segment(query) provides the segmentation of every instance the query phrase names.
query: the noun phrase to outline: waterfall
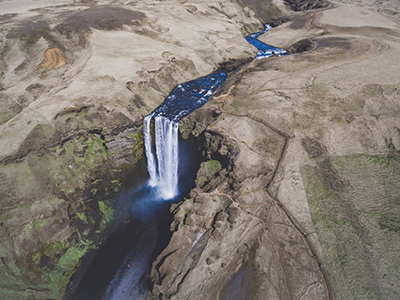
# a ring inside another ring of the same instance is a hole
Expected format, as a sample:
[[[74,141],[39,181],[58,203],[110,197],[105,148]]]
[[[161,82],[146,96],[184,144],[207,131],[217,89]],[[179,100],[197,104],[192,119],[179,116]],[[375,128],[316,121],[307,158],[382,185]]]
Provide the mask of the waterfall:
[[[155,116],[155,132],[156,150],[158,166],[158,182],[157,184],[160,196],[164,199],[171,199],[177,195],[178,173],[178,122],[173,121],[161,116]]]
[[[155,130],[155,155],[154,155],[150,125],[153,115],[151,114],[144,119],[144,127],[145,149],[147,160],[147,167],[149,174],[149,185],[157,188],[158,194],[161,198],[166,200],[174,198],[178,193],[178,122],[169,120],[168,118],[161,116],[154,116]]]
[[[226,80],[227,74],[226,70],[219,70],[211,74],[191,81],[180,84],[176,87],[160,106],[159,106],[149,115],[144,118],[143,128],[144,136],[145,152],[147,159],[147,168],[149,175],[148,185],[157,190],[157,196],[165,200],[171,199],[175,197],[179,194],[178,185],[178,131],[179,121],[191,112],[205,104],[216,89]],[[154,118],[154,140],[152,136],[151,123]]]

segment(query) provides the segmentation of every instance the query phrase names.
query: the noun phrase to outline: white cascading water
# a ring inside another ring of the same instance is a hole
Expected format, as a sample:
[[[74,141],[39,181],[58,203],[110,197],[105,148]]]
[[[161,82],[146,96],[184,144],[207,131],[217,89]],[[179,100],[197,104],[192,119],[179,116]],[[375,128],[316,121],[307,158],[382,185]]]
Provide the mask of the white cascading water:
[[[150,127],[152,116],[152,114],[144,118],[144,125],[143,129],[144,135],[145,149],[147,160],[147,167],[149,175],[149,180],[148,184],[153,187],[157,185],[157,179],[156,168],[155,159],[152,147],[152,139],[151,134]]]
[[[179,122],[173,121],[161,116],[155,116],[155,151],[153,151],[152,142],[152,138],[150,129],[150,125],[153,115],[149,115],[144,120],[144,128],[145,148],[147,159],[147,167],[149,174],[149,185],[156,187],[160,198],[165,199],[165,200],[174,198],[178,193],[178,130]]]

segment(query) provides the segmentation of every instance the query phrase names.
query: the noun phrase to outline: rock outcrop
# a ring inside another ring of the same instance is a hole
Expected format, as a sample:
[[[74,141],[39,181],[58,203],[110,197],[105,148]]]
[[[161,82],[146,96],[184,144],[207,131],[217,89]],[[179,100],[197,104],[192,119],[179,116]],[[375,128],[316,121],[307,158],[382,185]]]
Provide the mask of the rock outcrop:
[[[325,284],[318,268],[318,264],[313,259],[313,252],[307,243],[302,231],[293,225],[294,219],[288,216],[281,203],[269,192],[268,187],[280,166],[289,138],[262,120],[245,115],[240,116],[227,114],[208,126],[202,138],[209,160],[201,165],[196,182],[198,188],[192,191],[189,198],[172,208],[174,219],[171,228],[174,232],[169,245],[153,264],[152,276],[154,283],[151,293],[155,299],[292,299],[299,295],[315,299],[323,299],[326,293]],[[203,114],[200,110],[193,113],[189,118],[197,118],[196,114]]]

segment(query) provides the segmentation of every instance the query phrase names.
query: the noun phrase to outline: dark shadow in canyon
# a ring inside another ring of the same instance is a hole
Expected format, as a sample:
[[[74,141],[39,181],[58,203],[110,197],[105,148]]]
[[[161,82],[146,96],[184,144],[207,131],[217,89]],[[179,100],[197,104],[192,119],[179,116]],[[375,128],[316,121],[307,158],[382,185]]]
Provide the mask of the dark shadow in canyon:
[[[133,192],[121,196],[122,202],[128,204],[127,211],[134,210],[129,219],[123,220],[117,229],[101,246],[82,261],[82,265],[86,264],[87,269],[81,279],[75,278],[79,283],[74,283],[77,289],[66,293],[65,300],[99,300],[103,298],[109,284],[117,273],[126,273],[128,268],[135,268],[127,262],[130,256],[137,256],[143,253],[151,253],[149,261],[144,270],[139,271],[143,273],[138,276],[139,280],[136,284],[136,289],[140,291],[147,291],[148,275],[151,265],[151,261],[155,259],[168,244],[171,237],[170,225],[173,219],[169,209],[171,204],[181,201],[194,186],[197,171],[203,159],[200,153],[198,142],[194,137],[184,140],[179,138],[179,195],[171,201],[155,201],[149,200],[148,205],[140,202],[149,198],[149,189],[145,184],[139,187]]]

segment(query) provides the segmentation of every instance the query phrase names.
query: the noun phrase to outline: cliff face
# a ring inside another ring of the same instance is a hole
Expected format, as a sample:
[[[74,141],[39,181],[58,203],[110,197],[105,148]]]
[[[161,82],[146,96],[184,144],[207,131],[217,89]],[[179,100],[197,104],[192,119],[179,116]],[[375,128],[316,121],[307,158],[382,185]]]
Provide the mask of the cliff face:
[[[231,75],[226,84],[206,106],[189,116],[181,125],[183,136],[193,134],[201,139],[208,159],[198,171],[197,187],[186,201],[172,208],[175,220],[170,229],[174,231],[170,244],[153,264],[151,295],[154,299],[397,299],[400,291],[398,267],[400,263],[397,252],[399,245],[398,195],[400,190],[399,163],[400,136],[399,125],[399,67],[393,60],[399,53],[399,20],[393,12],[399,7],[393,2],[381,7],[335,3],[330,9],[294,14],[280,19],[288,21],[269,31],[259,39],[274,46],[290,49],[295,54],[248,63]]]
[[[91,250],[96,248],[126,210],[115,199],[117,193],[144,179],[146,175],[143,163],[143,137],[141,131],[142,119],[164,100],[171,90],[178,84],[212,72],[221,64],[233,60],[238,62],[253,56],[255,51],[243,38],[245,34],[262,28],[262,24],[251,10],[233,1],[198,1],[194,3],[183,1],[141,1],[125,3],[127,1],[64,1],[56,3],[47,1],[26,1],[16,7],[10,0],[0,3],[1,17],[0,102],[2,108],[0,112],[0,258],[0,299],[62,299],[68,281],[80,263],[80,259]]]
[[[290,138],[261,119],[246,115],[223,114],[208,126],[202,137],[209,160],[202,164],[197,175],[197,188],[191,192],[190,198],[172,208],[175,219],[170,228],[174,231],[170,244],[154,263],[151,276],[155,284],[151,293],[155,298],[168,299],[292,299],[299,295],[313,299],[322,299],[326,297],[326,293],[324,281],[313,258],[313,253],[306,241],[300,228],[293,225],[294,217],[289,218],[287,212],[268,188],[280,166]],[[193,113],[189,118],[196,120],[197,116],[207,112],[211,115],[214,111],[206,108]],[[186,130],[190,119],[182,124],[182,130]]]

